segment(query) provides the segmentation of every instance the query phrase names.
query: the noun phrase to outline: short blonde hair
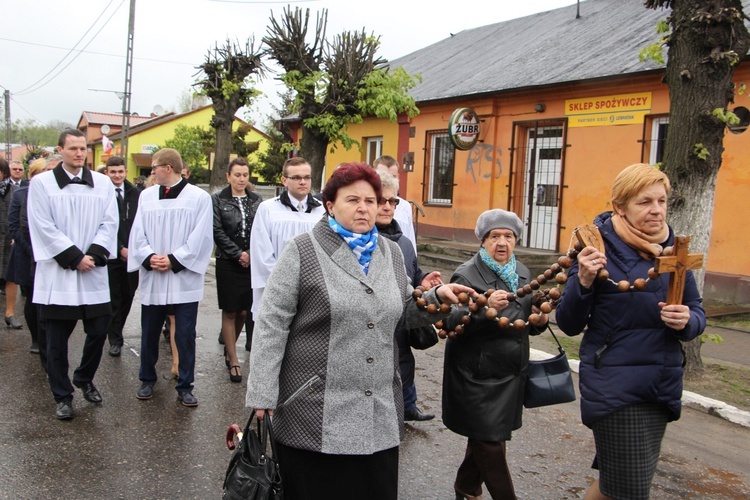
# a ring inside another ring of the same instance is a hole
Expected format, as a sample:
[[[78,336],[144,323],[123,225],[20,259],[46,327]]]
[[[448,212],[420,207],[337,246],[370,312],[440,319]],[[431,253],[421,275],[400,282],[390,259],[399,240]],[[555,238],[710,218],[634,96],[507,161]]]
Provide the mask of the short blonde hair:
[[[157,164],[170,165],[175,173],[181,174],[183,163],[181,156],[177,150],[169,148],[161,148],[153,154],[152,161]]]
[[[626,206],[629,201],[643,189],[657,183],[663,183],[667,195],[669,195],[671,188],[669,178],[661,171],[653,165],[638,163],[627,167],[620,172],[615,179],[612,186],[612,202],[613,206],[620,207]]]
[[[29,164],[28,173],[29,180],[39,173],[46,171],[47,163],[47,158],[40,158],[35,160]]]

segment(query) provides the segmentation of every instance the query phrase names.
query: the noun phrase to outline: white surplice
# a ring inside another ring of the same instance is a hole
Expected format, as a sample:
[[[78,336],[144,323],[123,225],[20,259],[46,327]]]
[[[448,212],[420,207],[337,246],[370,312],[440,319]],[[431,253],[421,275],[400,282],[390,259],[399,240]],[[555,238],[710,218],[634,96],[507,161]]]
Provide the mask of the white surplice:
[[[297,235],[310,231],[321,218],[326,211],[322,205],[312,208],[311,213],[296,212],[283,204],[278,196],[260,203],[254,219],[251,232],[250,245],[251,279],[253,291],[253,304],[251,310],[252,314],[256,316],[267,280],[273,270],[287,240]]]
[[[399,205],[396,206],[394,212],[394,218],[398,223],[404,237],[410,240],[416,252],[417,248],[416,243],[416,236],[414,231],[412,209],[411,204],[406,200],[398,196],[399,200]]]
[[[98,266],[86,273],[64,268],[53,258],[74,246],[85,254],[93,244],[107,250],[110,256],[117,254],[117,235],[119,216],[113,185],[108,176],[90,171],[94,184],[93,188],[86,184],[69,184],[61,190],[52,170],[38,174],[31,180],[28,197],[28,219],[34,257],[37,264],[34,285],[34,303],[45,305],[75,306],[100,304],[110,302],[108,272],[106,266]]]
[[[159,200],[159,186],[152,186],[141,193],[129,240],[128,272],[139,270],[139,298],[142,305],[164,305],[197,302],[203,299],[204,277],[213,249],[213,210],[210,195],[194,185],[187,184],[176,198]],[[170,270],[166,272],[146,270],[141,264],[152,254],[163,255],[172,255],[186,268],[177,273]]]

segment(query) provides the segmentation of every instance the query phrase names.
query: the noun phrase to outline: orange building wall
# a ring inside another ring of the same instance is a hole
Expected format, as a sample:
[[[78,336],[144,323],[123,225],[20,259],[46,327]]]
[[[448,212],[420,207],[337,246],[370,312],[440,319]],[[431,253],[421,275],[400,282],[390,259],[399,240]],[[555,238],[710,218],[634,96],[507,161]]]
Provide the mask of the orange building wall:
[[[509,185],[512,162],[519,164],[519,154],[512,154],[514,122],[565,118],[564,105],[566,99],[644,92],[652,93],[651,116],[668,114],[669,88],[661,83],[660,74],[630,78],[617,84],[597,82],[558,87],[546,90],[483,98],[465,99],[444,103],[420,105],[420,114],[410,120],[415,133],[408,141],[408,151],[414,152],[414,172],[402,174],[402,196],[423,206],[426,217],[419,219],[419,234],[475,242],[473,231],[477,217],[488,208],[509,208]],[[562,201],[558,252],[567,249],[573,229],[580,225],[590,223],[597,214],[609,209],[611,183],[619,171],[630,164],[642,161],[644,146],[641,141],[652,133],[641,124],[628,125],[589,127],[565,127],[563,162]],[[750,130],[740,134],[726,133],[724,159],[717,181],[712,237],[707,262],[708,272],[750,276],[750,258],[746,257],[746,249],[750,247],[750,232],[741,230],[738,223],[750,194]],[[472,107],[483,121],[479,144],[471,152],[455,151],[453,202],[451,206],[431,206],[423,202],[426,131],[446,129],[449,117],[456,107]],[[384,137],[383,152],[400,160],[404,152],[397,150],[398,125],[387,120],[368,120],[363,124],[350,126],[350,134],[356,138],[380,135]],[[328,156],[329,168],[341,161],[364,160],[364,154],[355,149],[347,153],[341,150]],[[738,70],[735,81],[750,84],[750,65]],[[750,97],[746,94],[737,97],[736,105],[750,108]],[[547,109],[540,114],[533,110],[536,103],[544,103]]]
[[[728,274],[750,275],[750,257],[747,252],[750,247],[750,233],[743,229],[742,223],[747,213],[747,203],[750,198],[750,129],[741,134],[727,133],[724,142],[725,150],[717,180],[712,231],[707,263],[707,269]],[[737,98],[737,104],[750,108],[750,97]],[[746,80],[750,80],[749,71]]]

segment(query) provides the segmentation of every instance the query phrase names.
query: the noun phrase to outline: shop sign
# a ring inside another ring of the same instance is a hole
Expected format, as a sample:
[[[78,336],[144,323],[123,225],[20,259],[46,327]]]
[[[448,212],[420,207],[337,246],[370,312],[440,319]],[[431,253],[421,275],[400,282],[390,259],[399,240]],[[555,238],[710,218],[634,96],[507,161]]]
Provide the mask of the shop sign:
[[[613,125],[642,124],[644,117],[651,112],[652,92],[641,92],[643,93],[624,94],[565,100],[565,114],[568,118],[568,127],[608,126]]]

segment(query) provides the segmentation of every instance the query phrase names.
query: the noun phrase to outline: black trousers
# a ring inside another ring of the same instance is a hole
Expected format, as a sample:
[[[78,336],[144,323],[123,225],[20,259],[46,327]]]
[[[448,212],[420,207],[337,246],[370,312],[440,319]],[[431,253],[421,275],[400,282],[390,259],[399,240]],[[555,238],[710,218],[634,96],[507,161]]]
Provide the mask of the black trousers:
[[[46,323],[47,357],[47,371],[52,392],[56,402],[71,400],[74,390],[68,374],[69,365],[68,358],[68,340],[78,321],[77,319],[55,319],[47,318]],[[82,319],[86,335],[81,362],[74,372],[73,381],[80,383],[93,381],[100,362],[108,328],[111,321],[111,315],[102,315],[97,317]]]
[[[359,500],[398,500],[398,474],[399,452],[398,446],[368,455],[332,455],[293,448],[277,442],[277,449],[284,488],[284,499],[289,500],[347,500],[355,498]]]
[[[39,354],[42,367],[46,370],[47,359],[46,338],[46,321],[40,318],[39,311],[39,305],[33,303],[33,284],[29,286],[21,286],[22,292],[26,298],[24,306],[24,318],[31,334],[32,342],[36,342],[39,348]]]
[[[123,346],[123,329],[131,308],[133,300],[138,284],[139,277],[138,272],[127,273],[127,264],[120,260],[110,260],[107,264],[109,279],[110,294],[112,309],[112,320],[111,325],[107,334],[110,345]]]

